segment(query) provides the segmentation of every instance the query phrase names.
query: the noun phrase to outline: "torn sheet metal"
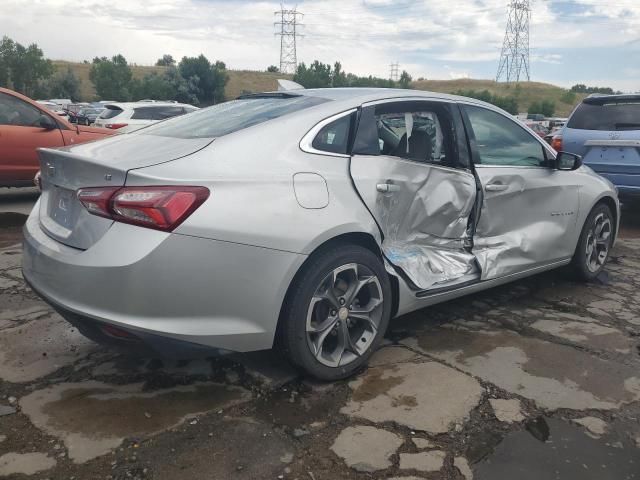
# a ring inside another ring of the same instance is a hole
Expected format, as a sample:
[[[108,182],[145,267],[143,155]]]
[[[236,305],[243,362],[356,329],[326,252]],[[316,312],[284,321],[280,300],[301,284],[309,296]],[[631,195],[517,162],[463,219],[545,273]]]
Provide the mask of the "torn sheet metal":
[[[421,289],[427,289],[436,285],[446,283],[476,272],[477,269],[474,256],[461,248],[447,248],[416,244],[384,242],[383,247],[383,252],[390,262],[398,267]]]
[[[418,288],[426,290],[438,284],[451,281],[476,271],[475,257],[464,248],[469,217],[473,208],[476,192],[475,177],[468,172],[381,156],[354,156],[351,166],[354,182],[365,202],[374,215],[384,234],[382,249],[388,260],[397,268],[401,269]],[[386,194],[375,188],[381,183],[392,186]]]

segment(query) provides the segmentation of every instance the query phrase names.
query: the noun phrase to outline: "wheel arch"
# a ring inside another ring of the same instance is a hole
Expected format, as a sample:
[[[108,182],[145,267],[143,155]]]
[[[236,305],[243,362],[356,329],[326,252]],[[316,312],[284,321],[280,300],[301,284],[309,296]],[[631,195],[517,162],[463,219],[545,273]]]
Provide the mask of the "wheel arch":
[[[604,195],[595,202],[590,211],[590,212],[599,205],[603,204],[609,207],[614,217],[614,242],[617,237],[619,228],[620,213],[619,211],[618,204],[613,197],[608,195]]]
[[[338,247],[341,245],[357,245],[367,249],[376,255],[380,260],[384,262],[382,251],[376,239],[371,233],[354,231],[339,234],[317,245],[298,269],[289,283],[281,305],[278,320],[276,331],[276,343],[280,335],[279,331],[282,324],[282,317],[286,307],[290,299],[293,287],[301,276],[306,270],[314,257],[325,250]],[[399,304],[399,282],[397,277],[387,272],[391,284],[392,294],[392,304],[391,319],[395,316],[398,310]]]

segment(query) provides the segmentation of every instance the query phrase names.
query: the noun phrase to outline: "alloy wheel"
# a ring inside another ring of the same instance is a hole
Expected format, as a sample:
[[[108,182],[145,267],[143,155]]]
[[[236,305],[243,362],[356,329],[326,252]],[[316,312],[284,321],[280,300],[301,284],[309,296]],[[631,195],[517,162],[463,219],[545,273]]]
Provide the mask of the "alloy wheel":
[[[347,365],[366,353],[376,337],[383,314],[383,294],[379,279],[371,270],[362,264],[350,263],[336,268],[325,277],[315,291],[308,308],[306,322],[307,343],[314,357],[322,364],[331,367],[337,367]]]
[[[601,269],[605,262],[608,256],[611,241],[612,229],[611,219],[603,213],[599,213],[595,218],[587,236],[585,251],[586,265],[589,271],[594,273]]]

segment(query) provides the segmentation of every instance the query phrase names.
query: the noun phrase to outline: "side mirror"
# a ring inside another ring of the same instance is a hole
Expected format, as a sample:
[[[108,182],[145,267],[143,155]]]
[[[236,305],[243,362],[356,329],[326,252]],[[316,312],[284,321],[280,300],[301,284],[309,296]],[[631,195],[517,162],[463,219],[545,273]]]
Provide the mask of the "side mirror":
[[[39,116],[38,122],[38,126],[44,129],[48,130],[52,130],[58,128],[58,125],[52,118],[44,114]]]
[[[558,170],[570,171],[578,169],[582,164],[582,157],[578,155],[567,152],[561,151],[557,153],[555,161],[555,168]]]

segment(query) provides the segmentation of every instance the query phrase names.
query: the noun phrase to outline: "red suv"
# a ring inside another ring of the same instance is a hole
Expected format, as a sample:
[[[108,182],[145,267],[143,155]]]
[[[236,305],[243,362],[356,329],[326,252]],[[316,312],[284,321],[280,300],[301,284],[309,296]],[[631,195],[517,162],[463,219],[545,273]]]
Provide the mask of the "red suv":
[[[40,147],[59,147],[76,144],[103,138],[114,133],[106,129],[81,126],[74,125],[44,108],[32,100],[18,93],[8,89],[0,88],[0,187],[32,186],[34,177],[39,169],[39,163],[36,149]]]

